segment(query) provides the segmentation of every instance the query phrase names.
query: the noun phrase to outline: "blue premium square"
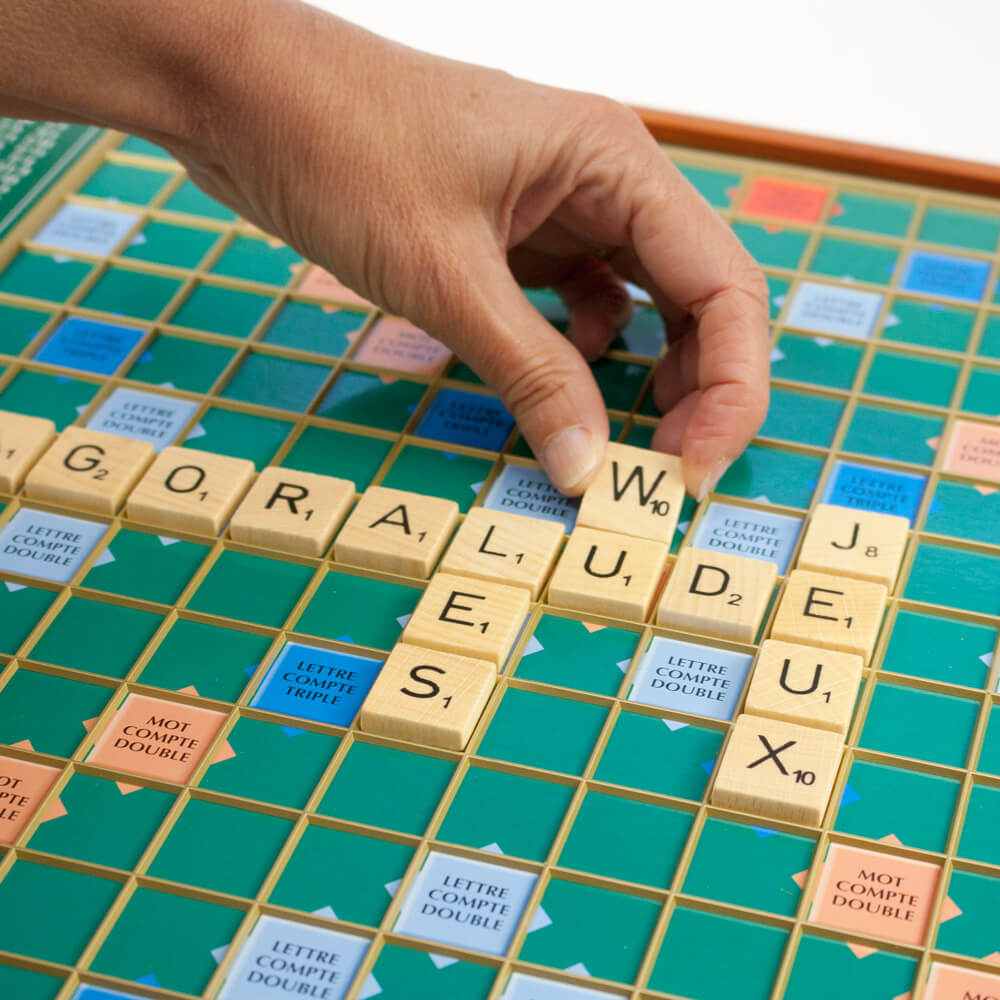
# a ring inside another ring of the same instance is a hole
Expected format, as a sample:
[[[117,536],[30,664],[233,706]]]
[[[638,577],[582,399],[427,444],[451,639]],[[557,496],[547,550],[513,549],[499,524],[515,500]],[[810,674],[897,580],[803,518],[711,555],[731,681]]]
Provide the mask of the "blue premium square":
[[[926,476],[889,470],[878,467],[837,461],[824,491],[821,502],[856,509],[905,516],[913,523],[926,486]]]
[[[56,328],[36,356],[36,360],[78,370],[108,375],[112,374],[143,336],[143,330],[71,316]]]
[[[753,656],[704,645],[684,642],[666,637],[654,637],[644,655],[628,696],[630,701],[726,720],[733,717]]]
[[[437,395],[421,419],[415,432],[417,436],[460,445],[498,451],[503,447],[514,425],[513,418],[500,401],[492,396],[452,389],[443,389]]]
[[[385,660],[353,655],[298,643],[288,643],[274,661],[252,701],[254,707],[334,725],[349,726],[353,721]]]
[[[912,251],[909,256],[902,281],[902,288],[906,290],[966,301],[978,302],[984,294],[990,267],[988,261],[922,251]]]

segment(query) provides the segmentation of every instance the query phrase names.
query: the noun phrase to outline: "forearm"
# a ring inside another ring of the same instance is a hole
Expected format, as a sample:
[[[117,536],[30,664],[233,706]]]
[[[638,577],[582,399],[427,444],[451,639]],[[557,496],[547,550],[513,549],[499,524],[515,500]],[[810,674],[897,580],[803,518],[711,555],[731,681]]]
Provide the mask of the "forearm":
[[[121,129],[164,143],[188,143],[211,114],[222,67],[233,64],[255,19],[253,4],[239,0],[3,0],[3,30],[0,34],[0,115],[86,123]]]

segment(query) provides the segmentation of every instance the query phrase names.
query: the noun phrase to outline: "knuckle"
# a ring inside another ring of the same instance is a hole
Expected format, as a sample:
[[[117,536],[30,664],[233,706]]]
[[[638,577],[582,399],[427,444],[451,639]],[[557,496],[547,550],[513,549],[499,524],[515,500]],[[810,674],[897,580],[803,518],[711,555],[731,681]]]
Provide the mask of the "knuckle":
[[[599,140],[599,144],[612,143],[620,144],[626,148],[631,148],[637,135],[646,140],[650,139],[648,133],[637,113],[627,105],[606,96],[594,94],[574,95],[574,111],[572,118],[578,129]]]
[[[509,376],[501,387],[501,392],[505,405],[519,422],[526,416],[538,410],[567,390],[572,378],[572,373],[564,366],[552,359],[540,357],[533,360]]]
[[[732,278],[732,285],[738,290],[749,296],[766,311],[769,298],[769,288],[763,272],[757,263],[749,254],[744,252],[734,264]]]

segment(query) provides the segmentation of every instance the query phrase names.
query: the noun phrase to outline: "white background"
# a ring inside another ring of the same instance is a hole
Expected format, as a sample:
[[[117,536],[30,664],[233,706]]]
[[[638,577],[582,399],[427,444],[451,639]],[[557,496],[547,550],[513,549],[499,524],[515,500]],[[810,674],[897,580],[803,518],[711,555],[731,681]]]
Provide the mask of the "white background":
[[[689,0],[683,3],[670,0],[492,0],[313,0],[315,4],[398,41],[438,54],[497,67],[544,83],[599,92],[635,104],[1000,164],[1000,0]]]

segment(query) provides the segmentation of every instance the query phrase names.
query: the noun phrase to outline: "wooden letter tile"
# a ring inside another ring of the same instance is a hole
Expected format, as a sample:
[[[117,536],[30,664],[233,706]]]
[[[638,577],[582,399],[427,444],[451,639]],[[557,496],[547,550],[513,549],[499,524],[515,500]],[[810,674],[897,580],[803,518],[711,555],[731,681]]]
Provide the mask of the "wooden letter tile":
[[[517,638],[529,611],[530,597],[526,589],[439,572],[431,579],[401,636],[404,642],[490,661],[498,666],[503,664]]]
[[[491,662],[398,642],[381,670],[361,709],[360,726],[366,732],[453,750],[464,750],[495,685],[497,667]]]
[[[105,515],[113,515],[154,457],[155,451],[150,443],[77,427],[69,427],[61,433],[27,475],[25,481],[25,494],[31,498],[70,506],[77,509]]]
[[[749,685],[744,711],[753,715],[829,730],[843,737],[852,717],[863,664],[857,655],[769,639],[762,643]]]
[[[823,572],[882,583],[891,591],[894,587],[906,544],[909,522],[907,518],[882,513],[863,511],[832,505],[819,505],[811,516],[797,563],[798,568]]]
[[[713,805],[772,819],[817,826],[822,822],[841,758],[842,740],[836,733],[743,714],[736,721],[718,767],[710,800]]]
[[[252,481],[255,473],[254,464],[247,460],[169,445],[159,455],[130,497],[126,507],[127,514],[132,519],[167,529],[209,535],[218,535]]]
[[[51,443],[56,433],[55,424],[49,419],[24,415],[9,411],[0,411],[0,491],[9,494],[15,493],[20,487],[28,471]]]
[[[746,643],[754,642],[770,600],[777,578],[777,565],[762,560],[686,547],[682,549],[671,572],[658,608],[657,623],[683,630]]]
[[[576,523],[580,526],[596,528],[633,535],[671,544],[684,496],[681,458],[615,442],[608,445],[604,462],[595,479],[584,493]]]
[[[338,535],[334,544],[334,557],[339,562],[387,572],[423,578],[429,577],[458,520],[458,506],[454,501],[378,486],[371,486],[363,494]]]
[[[470,509],[440,564],[441,571],[527,587],[533,600],[537,598],[554,562],[565,534],[560,524],[536,518],[478,508]]]
[[[633,536],[588,528],[576,527],[570,537],[549,584],[549,603],[560,607],[635,621],[644,621],[649,615],[661,581],[669,550],[667,545]]]
[[[804,570],[794,570],[787,579],[785,591],[778,608],[771,634],[775,639],[838,650],[862,656],[866,662],[871,655],[881,624],[887,597],[886,587],[881,584],[822,574]]]
[[[319,558],[326,550],[354,500],[355,486],[348,480],[272,466],[263,470],[233,515],[229,530],[232,538],[243,543]]]

